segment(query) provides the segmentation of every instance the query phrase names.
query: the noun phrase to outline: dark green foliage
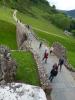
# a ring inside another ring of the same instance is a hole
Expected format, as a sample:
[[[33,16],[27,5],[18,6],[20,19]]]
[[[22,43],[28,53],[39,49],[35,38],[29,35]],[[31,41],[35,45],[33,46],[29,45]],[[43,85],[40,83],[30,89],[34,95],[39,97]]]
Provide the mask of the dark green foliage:
[[[46,8],[50,7],[48,2],[45,0],[1,0],[0,3],[1,4],[5,6],[6,6],[17,9],[20,11],[23,11],[24,13],[24,9],[26,12],[26,9],[30,9],[31,10],[30,8],[33,6],[37,6],[35,5],[40,6],[41,5],[43,7],[48,7]]]
[[[72,32],[74,37],[75,37],[75,30],[70,31]]]
[[[49,6],[49,4],[47,0],[32,0],[30,1],[36,4],[40,4],[38,3],[43,4]]]
[[[71,19],[64,15],[65,14],[58,13],[57,14],[53,14],[46,16],[43,17],[51,22],[51,23],[64,30],[66,29],[69,30],[70,29]]]
[[[55,6],[51,7],[47,0],[1,0],[0,3],[2,5],[13,8],[14,9],[16,9],[23,13],[27,13],[32,15],[32,8],[33,6],[37,7],[45,12],[49,13],[54,11],[55,13],[56,9],[55,11]],[[33,13],[33,15],[34,15],[34,14]]]
[[[72,19],[71,22],[70,27],[70,31],[71,31],[75,29],[75,20]]]
[[[56,6],[54,4],[51,8],[51,10],[53,13],[57,13],[59,11],[56,10]]]

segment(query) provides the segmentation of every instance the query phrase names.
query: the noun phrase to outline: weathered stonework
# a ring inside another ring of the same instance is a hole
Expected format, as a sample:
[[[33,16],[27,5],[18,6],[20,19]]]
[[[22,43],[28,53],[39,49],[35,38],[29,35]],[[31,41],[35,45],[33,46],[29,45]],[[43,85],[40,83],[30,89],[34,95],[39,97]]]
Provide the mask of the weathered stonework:
[[[73,65],[69,64],[69,62],[67,58],[66,49],[63,45],[58,42],[54,42],[52,46],[54,48],[53,52],[58,58],[62,58],[60,57],[64,56],[64,62],[65,60],[64,64],[66,68],[67,66],[67,69],[71,70],[69,71],[74,71],[75,73],[75,69],[71,66]]]
[[[46,95],[50,95],[50,94],[52,90],[52,86],[51,88],[50,82],[47,75],[45,70],[43,66],[41,64],[38,58],[38,55],[36,54],[34,54],[34,58],[36,62],[38,67],[38,71],[40,80],[40,84],[43,90],[45,91]],[[32,50],[32,52],[33,52],[33,51]]]
[[[6,85],[1,85],[0,88],[0,100],[47,100],[46,97],[45,93],[44,92],[40,87],[36,86],[29,85],[21,83],[9,83]]]
[[[11,55],[7,55],[11,53],[10,52],[8,48],[4,46],[0,46],[0,85],[2,83],[3,85],[3,81],[5,84],[5,82],[9,82],[13,81],[16,74],[16,63],[11,57]]]
[[[18,48],[19,49],[29,50],[30,48],[30,38],[29,38],[31,31],[29,29],[30,27],[21,23],[22,22],[17,22],[16,29],[16,35]]]
[[[63,56],[66,58],[66,50],[64,46],[57,42],[56,42],[54,43],[53,43],[52,47],[55,49],[53,51],[55,55],[59,58]]]

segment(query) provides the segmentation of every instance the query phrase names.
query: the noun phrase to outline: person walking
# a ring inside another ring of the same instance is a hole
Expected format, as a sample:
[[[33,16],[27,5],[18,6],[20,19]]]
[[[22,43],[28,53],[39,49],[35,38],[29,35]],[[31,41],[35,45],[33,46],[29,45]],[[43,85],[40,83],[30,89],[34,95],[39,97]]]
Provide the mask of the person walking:
[[[40,42],[39,46],[39,50],[42,46],[42,42]]]
[[[46,62],[47,64],[48,54],[47,48],[44,53],[44,56],[42,60],[45,60],[45,64]]]
[[[60,65],[60,72],[62,68],[62,66],[64,63],[64,56],[60,58],[59,57],[58,68]]]
[[[58,70],[58,66],[57,63],[54,63],[53,68],[54,69]]]
[[[49,80],[52,82],[55,76],[56,77],[58,73],[58,66],[56,62],[53,66],[52,71],[51,69]]]

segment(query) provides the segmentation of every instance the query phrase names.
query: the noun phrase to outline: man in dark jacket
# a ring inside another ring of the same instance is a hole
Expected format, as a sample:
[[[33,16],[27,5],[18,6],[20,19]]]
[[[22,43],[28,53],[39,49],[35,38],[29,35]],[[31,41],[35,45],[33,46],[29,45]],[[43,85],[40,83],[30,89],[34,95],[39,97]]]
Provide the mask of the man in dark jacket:
[[[62,66],[64,63],[64,57],[61,57],[59,60],[58,66],[60,66],[60,72],[62,68]]]
[[[51,70],[49,79],[52,83],[52,80],[55,79],[53,78],[57,76],[58,72],[58,66],[56,62],[53,66],[52,70]]]

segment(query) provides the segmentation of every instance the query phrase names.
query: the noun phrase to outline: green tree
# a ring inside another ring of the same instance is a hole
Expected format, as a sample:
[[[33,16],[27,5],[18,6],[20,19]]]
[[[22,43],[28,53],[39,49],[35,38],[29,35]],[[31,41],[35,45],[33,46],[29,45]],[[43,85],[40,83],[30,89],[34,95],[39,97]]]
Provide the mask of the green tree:
[[[70,31],[72,32],[74,37],[75,37],[75,30]]]
[[[64,29],[62,30],[66,29],[69,29],[70,27],[71,22],[70,18],[69,18],[63,14],[59,13],[57,14],[53,14],[50,16],[51,22],[57,26],[58,27]]]

